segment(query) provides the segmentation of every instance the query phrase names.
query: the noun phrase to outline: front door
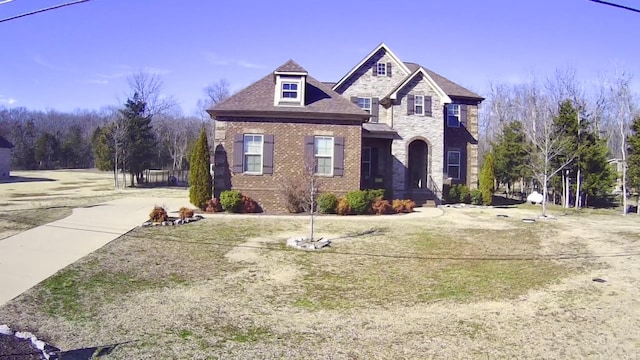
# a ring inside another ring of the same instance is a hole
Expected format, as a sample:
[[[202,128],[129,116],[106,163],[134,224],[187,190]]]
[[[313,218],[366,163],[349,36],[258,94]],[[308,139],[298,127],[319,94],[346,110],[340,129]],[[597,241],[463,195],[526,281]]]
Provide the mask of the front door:
[[[428,189],[428,146],[424,141],[420,140],[415,140],[409,144],[408,167],[408,185],[409,189]]]

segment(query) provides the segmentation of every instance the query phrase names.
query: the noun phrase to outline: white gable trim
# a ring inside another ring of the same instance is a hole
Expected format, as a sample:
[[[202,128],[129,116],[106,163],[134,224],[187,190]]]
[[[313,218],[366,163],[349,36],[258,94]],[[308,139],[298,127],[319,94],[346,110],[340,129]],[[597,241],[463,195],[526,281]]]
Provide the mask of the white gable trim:
[[[406,74],[410,74],[410,71],[406,65],[390,50],[386,44],[382,43],[379,45],[363,59],[343,77],[341,78],[339,82],[335,84],[332,88],[334,91],[345,82],[359,69],[365,64],[378,52],[383,48],[388,56],[389,55],[398,65]]]
[[[400,84],[388,96],[391,100],[396,100],[399,92],[402,89],[418,74],[422,74],[427,83],[431,86],[441,99],[441,102],[444,104],[452,103],[451,99],[443,90],[429,75],[421,66],[419,69],[409,76]]]

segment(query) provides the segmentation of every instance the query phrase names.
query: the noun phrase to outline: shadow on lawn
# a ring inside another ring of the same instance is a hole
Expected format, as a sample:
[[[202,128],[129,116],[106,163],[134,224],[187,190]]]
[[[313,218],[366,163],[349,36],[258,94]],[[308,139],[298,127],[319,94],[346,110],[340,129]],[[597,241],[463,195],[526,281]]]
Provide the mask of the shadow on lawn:
[[[58,180],[47,178],[33,177],[11,176],[7,179],[0,180],[0,183],[13,183],[32,182],[41,182],[58,181]]]

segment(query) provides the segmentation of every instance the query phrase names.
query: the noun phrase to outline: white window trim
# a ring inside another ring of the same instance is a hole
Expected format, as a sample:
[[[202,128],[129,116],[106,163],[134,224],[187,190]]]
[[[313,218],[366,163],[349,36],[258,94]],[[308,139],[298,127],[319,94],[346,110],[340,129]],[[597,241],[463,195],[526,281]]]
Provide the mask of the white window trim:
[[[274,103],[275,106],[304,106],[305,90],[305,85],[306,81],[305,76],[287,76],[277,75],[276,78],[275,90]],[[287,98],[283,97],[283,91],[284,93],[283,84],[296,84],[298,89],[296,98]]]
[[[417,115],[424,115],[425,113],[425,100],[424,102],[425,96],[423,95],[415,95],[414,98],[414,114]],[[419,105],[418,102],[418,98],[422,99],[420,105],[422,109],[421,112],[418,112],[417,110]]]
[[[455,128],[459,128],[461,126],[460,121],[460,105],[458,104],[447,104],[447,127]],[[449,120],[450,116],[452,116],[449,112],[449,107],[453,107],[454,106],[458,109],[457,112],[457,116],[456,115],[452,115],[457,117],[457,122],[455,124],[451,124]]]
[[[363,173],[362,176],[366,177],[365,178],[365,179],[369,179],[371,177],[372,169],[372,157],[371,159],[372,154],[371,147],[363,147],[363,159],[364,157],[364,153],[365,151],[369,153],[369,159],[368,161],[362,160],[362,163],[365,164],[365,163],[370,165],[368,167],[369,171],[368,174]]]
[[[377,76],[387,76],[388,71],[386,62],[377,62],[376,65],[376,72]],[[381,66],[381,64],[384,69],[384,71],[382,72],[380,72]]]
[[[370,115],[372,113],[373,101],[371,97],[364,97],[358,96],[358,103],[357,105],[362,109],[369,112]],[[364,108],[359,106],[360,99],[368,99],[369,101],[369,108]]]
[[[448,151],[447,152],[447,176],[451,178],[455,180],[459,180],[461,177],[460,178],[461,172],[461,152],[458,150],[450,150]],[[458,163],[456,164],[452,164],[449,162],[451,153],[457,153],[458,155]],[[458,176],[456,177],[451,177],[449,169],[451,167],[457,167],[458,169]]]
[[[251,175],[263,175],[264,159],[264,134],[244,134],[243,139],[243,173]],[[260,153],[254,153],[246,152],[245,150],[246,136],[259,136],[261,140]],[[247,171],[247,155],[253,156],[258,155],[260,156],[260,164],[258,172]]]
[[[335,147],[335,140],[333,136],[314,136],[314,158],[315,162],[314,171],[314,175],[321,176],[329,177],[333,177],[334,163],[335,153],[334,155]],[[316,152],[316,139],[331,139],[331,156],[323,155],[318,155]],[[319,173],[316,171],[318,162],[317,161],[318,158],[330,158],[330,162],[331,164],[330,169],[330,173],[328,174]]]

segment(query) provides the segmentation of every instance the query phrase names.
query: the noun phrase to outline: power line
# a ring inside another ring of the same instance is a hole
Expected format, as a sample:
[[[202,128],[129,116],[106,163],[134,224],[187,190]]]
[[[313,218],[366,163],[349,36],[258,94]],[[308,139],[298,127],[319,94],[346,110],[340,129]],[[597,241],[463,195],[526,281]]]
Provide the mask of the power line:
[[[29,12],[14,16],[8,18],[0,19],[0,23],[32,15],[39,13],[48,11],[64,7],[73,5],[90,1],[91,0],[77,0],[75,1],[74,1],[57,5]],[[4,2],[0,2],[0,4],[6,3],[6,1]],[[9,0],[12,1],[14,0]]]
[[[640,10],[623,5],[609,2],[600,0],[589,0],[593,2],[611,6],[627,10],[638,13],[640,13]]]

